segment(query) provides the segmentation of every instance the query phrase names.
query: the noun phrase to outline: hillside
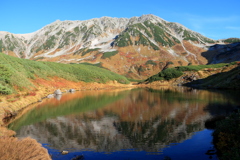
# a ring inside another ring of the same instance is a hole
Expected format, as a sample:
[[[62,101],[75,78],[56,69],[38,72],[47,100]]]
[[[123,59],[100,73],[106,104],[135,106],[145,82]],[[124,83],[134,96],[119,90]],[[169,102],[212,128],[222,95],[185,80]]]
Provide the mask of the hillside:
[[[208,51],[202,53],[202,56],[208,59],[208,64],[226,63],[234,62],[235,61],[240,61],[240,40],[236,38],[231,38],[233,39],[229,39],[225,40],[225,42],[229,42],[231,44],[216,44],[212,46],[209,47]]]
[[[223,63],[208,65],[200,65],[180,66],[166,69],[153,76],[152,76],[145,80],[142,84],[150,84],[155,85],[153,84],[162,85],[184,85],[192,87],[201,88],[214,88],[235,89],[239,89],[240,87],[240,79],[239,74],[240,76],[240,71],[239,66],[237,62],[233,62],[231,63]]]
[[[21,91],[25,89],[29,90],[32,88],[37,88],[32,81],[38,79],[45,79],[50,81],[50,78],[56,77],[71,81],[78,82],[82,81],[83,82],[94,82],[105,83],[111,81],[116,81],[120,83],[124,83],[125,84],[129,82],[125,77],[101,68],[93,66],[81,64],[64,64],[52,62],[37,62],[30,60],[22,59],[10,56],[0,53],[0,73],[1,77],[0,82],[0,94],[10,94],[14,92]]]
[[[214,74],[203,79],[201,79],[187,83],[186,85],[188,86],[200,88],[209,88],[226,89],[240,89],[240,66],[238,66],[226,72],[220,72],[216,74]]]
[[[84,21],[56,21],[35,32],[27,34],[14,34],[6,32],[0,32],[0,52],[16,57],[40,61],[50,61],[64,63],[88,63],[97,65],[119,74],[124,75],[130,78],[139,79],[145,79],[150,76],[158,73],[165,66],[167,62],[172,62],[175,66],[182,65],[186,65],[190,63],[195,64],[208,64],[208,59],[200,53],[207,52],[209,47],[217,43],[222,44],[228,44],[236,41],[224,40],[216,41],[208,38],[198,33],[193,31],[178,23],[169,22],[159,17],[150,14],[139,17],[125,18],[117,18],[105,17],[92,19]]]

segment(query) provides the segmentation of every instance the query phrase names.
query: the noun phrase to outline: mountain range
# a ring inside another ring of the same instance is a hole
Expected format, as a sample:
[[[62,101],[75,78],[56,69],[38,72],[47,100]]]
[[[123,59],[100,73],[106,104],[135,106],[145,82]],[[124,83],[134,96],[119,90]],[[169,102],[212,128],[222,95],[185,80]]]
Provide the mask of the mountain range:
[[[116,18],[106,17],[98,18],[82,21],[62,21],[58,20],[46,26],[35,32],[27,34],[13,34],[8,32],[0,31],[0,52],[16,57],[39,61],[50,61],[62,63],[85,63],[98,66],[128,77],[135,79],[144,79],[159,72],[168,64],[175,66],[193,64],[207,64],[240,60],[239,52],[240,44],[240,39],[232,38],[221,40],[213,40],[193,31],[178,23],[169,22],[157,16],[149,14],[140,17],[124,18]]]

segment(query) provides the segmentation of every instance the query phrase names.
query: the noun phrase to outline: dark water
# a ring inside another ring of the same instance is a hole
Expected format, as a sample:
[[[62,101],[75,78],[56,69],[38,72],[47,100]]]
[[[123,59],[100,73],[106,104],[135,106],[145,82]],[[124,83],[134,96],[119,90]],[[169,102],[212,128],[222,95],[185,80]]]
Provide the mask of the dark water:
[[[29,111],[20,118],[14,121],[9,127],[17,132],[17,137],[31,137],[42,143],[45,148],[47,148],[53,159],[69,160],[79,155],[83,155],[85,160],[97,159],[104,160],[108,159],[123,160],[153,159],[162,160],[198,160],[217,159],[216,155],[209,156],[205,153],[209,150],[213,150],[211,130],[205,128],[205,121],[216,115],[228,115],[239,103],[238,92],[230,91],[206,91],[179,87],[179,88],[138,89],[119,91],[89,91],[77,92],[73,94],[66,94],[56,99],[49,99],[43,102],[38,106]],[[67,150],[70,153],[64,156],[59,153],[63,150]]]

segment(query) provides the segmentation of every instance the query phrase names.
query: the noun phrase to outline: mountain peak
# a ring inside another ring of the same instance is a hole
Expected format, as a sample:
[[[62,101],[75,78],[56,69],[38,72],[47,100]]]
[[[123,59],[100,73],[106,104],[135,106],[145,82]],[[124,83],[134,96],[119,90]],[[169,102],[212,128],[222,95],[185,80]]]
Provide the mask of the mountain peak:
[[[17,35],[5,32],[0,32],[0,52],[17,56],[17,57],[35,60],[52,61],[64,63],[77,63],[86,62],[96,64],[102,64],[107,68],[121,74],[136,74],[136,76],[147,76],[149,70],[155,71],[151,73],[157,73],[163,64],[169,61],[176,63],[187,65],[188,63],[197,64],[207,64],[206,59],[202,58],[200,53],[206,51],[208,46],[217,42],[193,31],[180,24],[167,21],[159,17],[152,14],[147,14],[139,17],[123,18],[110,17],[106,16],[99,18],[95,18],[88,20],[78,20],[72,21],[68,20],[62,21],[58,20],[44,27],[37,31],[30,34],[25,34]],[[148,69],[143,75],[141,66],[148,66]]]

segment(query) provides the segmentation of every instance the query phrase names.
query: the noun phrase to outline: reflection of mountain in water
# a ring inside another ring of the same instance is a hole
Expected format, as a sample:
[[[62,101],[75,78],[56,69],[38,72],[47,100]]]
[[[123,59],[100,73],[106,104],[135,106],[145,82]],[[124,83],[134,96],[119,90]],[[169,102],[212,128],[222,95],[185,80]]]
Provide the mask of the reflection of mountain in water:
[[[116,119],[115,117],[109,117],[103,118],[99,120],[92,120],[88,119],[82,120],[77,117],[72,118],[72,117],[60,117],[56,119],[51,119],[44,122],[41,122],[35,125],[26,126],[21,129],[18,134],[20,136],[30,136],[35,139],[36,139],[42,143],[50,144],[50,147],[61,150],[68,148],[72,148],[80,150],[85,149],[92,149],[98,151],[109,151],[118,150],[124,148],[132,148],[128,140],[118,133],[113,124]]]
[[[71,115],[64,116],[61,114],[55,118],[47,118],[43,121],[21,127],[22,128],[16,132],[19,137],[24,137],[29,136],[37,140],[42,143],[50,144],[50,147],[60,150],[67,149],[81,150],[84,149],[91,149],[104,152],[118,151],[124,149],[144,150],[150,152],[156,152],[172,143],[177,143],[189,138],[196,132],[204,129],[204,122],[212,116],[204,108],[210,104],[220,104],[224,105],[226,102],[231,103],[229,99],[227,100],[219,93],[214,93],[206,91],[192,90],[187,90],[180,88],[176,90],[157,90],[139,89],[131,91],[131,93],[127,92],[128,96],[125,96],[110,103],[106,103],[105,107],[101,108],[97,108],[93,111],[82,112],[76,111],[75,113],[71,112]],[[97,97],[100,104],[101,102],[101,98]],[[84,96],[81,100],[84,101]]]

